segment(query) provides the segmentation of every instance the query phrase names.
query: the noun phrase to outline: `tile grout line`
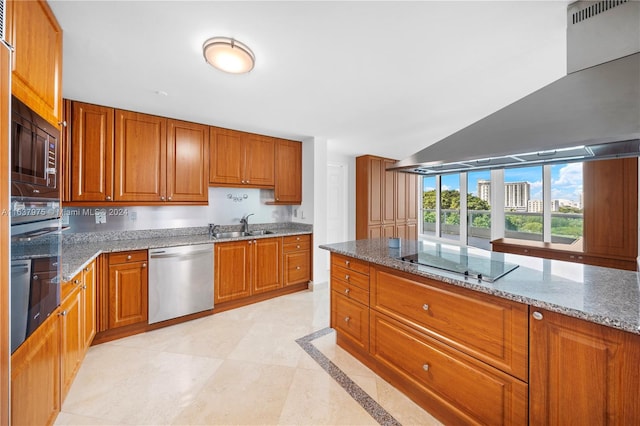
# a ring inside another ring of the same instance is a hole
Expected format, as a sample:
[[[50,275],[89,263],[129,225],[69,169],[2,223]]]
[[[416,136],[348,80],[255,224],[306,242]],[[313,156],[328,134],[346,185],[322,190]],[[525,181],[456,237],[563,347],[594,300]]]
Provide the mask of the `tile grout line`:
[[[398,426],[402,425],[376,401],[360,387],[318,349],[311,342],[334,331],[331,327],[327,327],[295,340],[296,342],[315,361],[360,405],[381,425]]]

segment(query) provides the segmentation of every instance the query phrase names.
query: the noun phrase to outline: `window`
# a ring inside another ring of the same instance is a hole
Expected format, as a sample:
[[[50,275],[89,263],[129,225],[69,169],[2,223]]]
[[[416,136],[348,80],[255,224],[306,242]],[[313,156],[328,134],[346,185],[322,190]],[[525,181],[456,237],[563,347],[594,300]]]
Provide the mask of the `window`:
[[[479,172],[472,172],[467,174],[467,193],[467,244],[472,246],[490,250],[491,230],[491,175],[489,171],[483,171]]]
[[[452,174],[450,175],[442,175],[440,182],[440,236],[447,239],[460,240],[460,174]]]
[[[558,243],[571,244],[583,236],[583,205],[582,201],[583,189],[583,163],[571,163],[550,166],[551,170],[551,243]]]
[[[583,236],[582,189],[583,184],[582,163],[565,163],[563,164],[505,169],[423,177],[422,234],[427,236],[458,241],[464,244],[490,250],[492,239],[505,237],[525,240],[551,242],[559,244],[571,244]],[[461,193],[467,193],[466,197],[461,198]]]
[[[512,238],[539,241],[543,241],[543,216],[544,208],[543,185],[543,166],[519,168],[506,169],[504,173],[504,185],[505,237]]]

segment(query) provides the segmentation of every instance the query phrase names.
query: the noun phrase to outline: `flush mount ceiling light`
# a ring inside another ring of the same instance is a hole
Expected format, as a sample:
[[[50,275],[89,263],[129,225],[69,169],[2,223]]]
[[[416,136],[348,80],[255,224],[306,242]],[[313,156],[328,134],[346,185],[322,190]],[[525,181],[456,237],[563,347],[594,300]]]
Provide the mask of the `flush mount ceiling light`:
[[[255,57],[252,51],[247,46],[240,42],[231,38],[223,37],[213,37],[204,42],[203,47],[203,54],[207,62],[214,67],[225,72],[236,74],[249,72],[253,69],[255,62]]]

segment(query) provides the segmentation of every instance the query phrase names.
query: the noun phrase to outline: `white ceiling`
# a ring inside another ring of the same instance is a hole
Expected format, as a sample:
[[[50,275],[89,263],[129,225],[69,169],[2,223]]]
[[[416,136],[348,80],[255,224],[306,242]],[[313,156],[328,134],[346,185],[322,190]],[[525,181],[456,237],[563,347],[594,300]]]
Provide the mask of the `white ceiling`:
[[[270,135],[301,140],[308,137],[327,139],[331,150],[350,155],[374,154],[401,159],[566,74],[566,1],[529,1],[319,2],[103,1],[49,0],[64,33],[63,94],[67,98]],[[201,50],[202,42],[213,36],[231,36],[250,46],[256,56],[256,67],[247,75],[228,75],[205,64]],[[157,95],[156,91],[168,92],[168,96]]]

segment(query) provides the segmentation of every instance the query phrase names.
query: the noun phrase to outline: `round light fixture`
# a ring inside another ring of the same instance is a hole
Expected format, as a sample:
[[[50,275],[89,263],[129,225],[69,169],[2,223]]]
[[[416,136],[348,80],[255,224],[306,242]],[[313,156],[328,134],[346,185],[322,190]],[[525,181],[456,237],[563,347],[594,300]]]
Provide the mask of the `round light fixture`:
[[[222,37],[213,37],[204,42],[203,47],[203,54],[207,62],[214,67],[225,72],[236,74],[249,72],[253,69],[255,62],[255,57],[252,51],[245,45],[232,38]]]

